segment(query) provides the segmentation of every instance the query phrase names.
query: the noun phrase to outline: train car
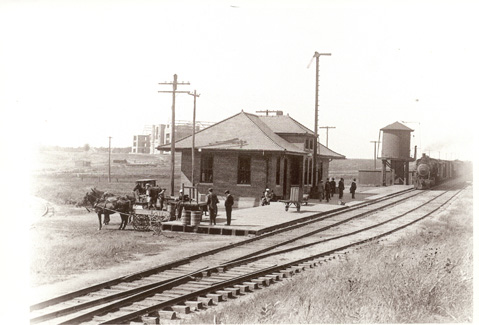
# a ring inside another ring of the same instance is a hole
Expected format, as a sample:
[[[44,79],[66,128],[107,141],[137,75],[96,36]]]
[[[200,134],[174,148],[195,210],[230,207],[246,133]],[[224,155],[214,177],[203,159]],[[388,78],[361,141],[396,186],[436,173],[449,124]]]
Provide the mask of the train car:
[[[415,173],[413,177],[414,189],[427,189],[432,187],[444,181],[444,180],[454,178],[459,176],[461,168],[461,161],[451,161],[435,159],[431,158],[427,155],[423,154],[421,158],[416,161],[416,169]]]

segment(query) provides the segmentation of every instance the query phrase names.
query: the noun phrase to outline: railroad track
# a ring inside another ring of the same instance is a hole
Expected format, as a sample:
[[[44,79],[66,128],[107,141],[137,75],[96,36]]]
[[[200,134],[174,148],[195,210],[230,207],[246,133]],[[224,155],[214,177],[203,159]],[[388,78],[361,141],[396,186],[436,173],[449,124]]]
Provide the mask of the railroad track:
[[[305,268],[317,265],[336,254],[349,250],[356,246],[376,240],[422,219],[438,209],[454,197],[459,192],[433,191],[407,191],[402,193],[352,207],[339,212],[329,214],[267,234],[246,240],[233,246],[213,250],[151,269],[90,287],[31,306],[31,323],[72,324],[80,323],[105,324],[123,323],[143,317],[160,317],[164,319],[172,319],[178,313],[186,313],[253,290],[259,286],[266,286]],[[412,197],[416,202],[412,208],[408,202]],[[388,213],[377,213],[387,208]]]

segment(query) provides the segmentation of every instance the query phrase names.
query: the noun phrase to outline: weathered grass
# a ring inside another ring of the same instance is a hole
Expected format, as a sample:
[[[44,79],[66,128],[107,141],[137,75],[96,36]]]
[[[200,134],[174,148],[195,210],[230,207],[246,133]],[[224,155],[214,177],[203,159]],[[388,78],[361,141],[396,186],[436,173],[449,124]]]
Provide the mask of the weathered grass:
[[[223,306],[197,314],[186,323],[212,323],[214,318],[217,323],[402,323],[472,322],[473,308],[472,200],[472,190],[468,192],[453,203],[449,210],[421,223],[415,230],[410,230],[399,239],[386,245],[373,244],[341,261],[326,264],[312,271],[279,283],[266,290],[240,298],[226,307],[224,312]]]

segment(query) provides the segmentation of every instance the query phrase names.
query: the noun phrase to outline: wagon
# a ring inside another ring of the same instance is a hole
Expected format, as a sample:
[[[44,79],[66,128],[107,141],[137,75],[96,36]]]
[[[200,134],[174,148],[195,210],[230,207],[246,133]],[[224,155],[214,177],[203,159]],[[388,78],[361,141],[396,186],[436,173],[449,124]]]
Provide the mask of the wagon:
[[[170,212],[162,210],[153,210],[143,209],[142,206],[135,206],[131,214],[130,213],[130,218],[132,225],[135,230],[142,231],[152,230],[156,232],[160,232],[162,222],[170,221]]]
[[[143,231],[152,230],[158,233],[161,229],[161,224],[174,219],[178,204],[182,204],[184,210],[199,211],[206,211],[206,202],[199,202],[199,194],[196,188],[182,185],[182,188],[185,194],[186,201],[179,201],[179,198],[175,197],[165,197],[164,205],[167,207],[167,211],[161,210],[150,210],[145,208],[145,203],[141,201],[137,202],[133,207],[132,212],[130,215],[130,219],[135,230]],[[156,184],[156,181],[145,179],[136,182],[142,181],[146,184]]]
[[[309,195],[303,195],[303,189],[300,187],[291,187],[290,194],[290,199],[288,200],[279,200],[279,202],[281,202],[285,204],[285,211],[288,211],[290,206],[293,205],[295,206],[297,211],[299,212],[302,204],[307,205],[308,199],[309,199]]]

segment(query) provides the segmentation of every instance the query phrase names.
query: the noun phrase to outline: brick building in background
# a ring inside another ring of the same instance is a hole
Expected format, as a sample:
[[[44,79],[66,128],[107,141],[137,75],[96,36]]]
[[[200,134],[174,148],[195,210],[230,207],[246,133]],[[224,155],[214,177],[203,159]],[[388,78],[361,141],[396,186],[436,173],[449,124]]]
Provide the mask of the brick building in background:
[[[235,115],[202,130],[195,134],[195,153],[194,180],[191,179],[192,169],[192,136],[176,141],[175,146],[176,150],[181,153],[181,168],[182,182],[188,186],[196,184],[200,193],[206,193],[209,187],[213,187],[220,195],[228,188],[236,197],[259,197],[265,188],[273,189],[277,196],[288,197],[291,186],[302,186],[306,194],[312,188],[312,158],[314,139],[314,132],[310,130],[289,116],[280,112],[275,116],[259,116],[241,111]],[[345,159],[345,157],[319,144],[318,175],[317,179],[325,179],[329,171],[329,163],[331,159]],[[170,150],[169,145],[157,146],[158,150]]]

